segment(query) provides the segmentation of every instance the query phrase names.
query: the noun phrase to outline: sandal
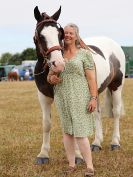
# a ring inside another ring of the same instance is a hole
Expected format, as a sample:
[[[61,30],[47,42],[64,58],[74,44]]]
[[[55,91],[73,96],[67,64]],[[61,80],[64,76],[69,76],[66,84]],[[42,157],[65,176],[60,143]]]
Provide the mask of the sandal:
[[[69,174],[73,173],[76,169],[75,167],[69,166],[67,170],[64,171],[65,174]]]
[[[87,168],[85,173],[84,177],[94,177],[94,170],[93,170],[89,168]]]

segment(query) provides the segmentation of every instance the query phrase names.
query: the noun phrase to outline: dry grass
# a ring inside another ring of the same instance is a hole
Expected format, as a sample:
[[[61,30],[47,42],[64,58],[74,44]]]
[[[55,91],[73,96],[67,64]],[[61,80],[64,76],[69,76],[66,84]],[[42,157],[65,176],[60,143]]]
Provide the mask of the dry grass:
[[[51,145],[51,149],[50,154],[51,160],[49,164],[40,166],[35,165],[35,159],[37,154],[39,153],[42,141],[42,117],[40,107],[37,96],[36,87],[34,82],[26,81],[28,82],[1,82],[0,85],[0,177],[63,177],[63,169],[67,166],[67,162],[62,142],[62,135],[59,121],[57,113],[55,109],[54,105],[52,105],[52,118]],[[125,104],[126,111],[126,115],[121,121],[120,127],[121,131],[121,150],[113,152],[109,150],[109,144],[111,139],[113,120],[109,119],[103,119],[104,134],[104,138],[103,149],[100,153],[93,153],[93,160],[96,171],[96,177],[133,177],[133,120],[133,106],[132,102],[133,96],[133,79],[126,79],[123,95]],[[79,177],[83,177],[83,171],[85,168],[85,164],[79,166],[76,172],[71,176]]]

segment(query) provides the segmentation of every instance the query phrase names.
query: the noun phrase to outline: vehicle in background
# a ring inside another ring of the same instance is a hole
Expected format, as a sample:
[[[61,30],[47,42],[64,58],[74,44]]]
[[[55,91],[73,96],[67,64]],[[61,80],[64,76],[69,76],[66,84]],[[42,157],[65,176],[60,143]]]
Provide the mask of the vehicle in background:
[[[31,66],[35,67],[37,60],[24,60],[23,62],[22,60],[22,65],[25,66]]]
[[[10,71],[11,73],[14,67],[17,69],[18,69],[19,73],[19,79],[20,81],[27,80],[34,80],[34,70],[35,66],[25,65],[3,65],[5,66],[0,66],[0,81],[7,81],[8,79],[8,74]]]
[[[19,72],[19,79],[20,81],[27,80],[34,80],[34,67],[30,66],[17,65],[19,66],[15,66],[18,68]]]
[[[24,80],[34,80],[34,70],[37,60],[24,60],[23,62],[22,60],[22,64],[23,68],[26,68],[24,69],[25,71],[24,75],[25,74]],[[20,75],[21,76],[24,74],[21,72]]]
[[[4,66],[0,66],[0,81],[7,81],[8,79],[8,73],[12,70],[15,65],[2,65]]]

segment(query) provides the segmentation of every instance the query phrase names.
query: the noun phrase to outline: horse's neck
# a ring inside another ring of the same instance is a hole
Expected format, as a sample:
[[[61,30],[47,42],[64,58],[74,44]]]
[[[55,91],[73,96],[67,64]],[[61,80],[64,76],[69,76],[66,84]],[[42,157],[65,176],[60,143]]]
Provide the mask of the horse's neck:
[[[35,72],[35,80],[37,87],[40,92],[46,96],[53,98],[54,94],[53,93],[53,85],[49,84],[47,81],[47,77],[49,70],[49,68],[48,67],[44,68],[44,66],[42,62],[38,62],[36,63]]]

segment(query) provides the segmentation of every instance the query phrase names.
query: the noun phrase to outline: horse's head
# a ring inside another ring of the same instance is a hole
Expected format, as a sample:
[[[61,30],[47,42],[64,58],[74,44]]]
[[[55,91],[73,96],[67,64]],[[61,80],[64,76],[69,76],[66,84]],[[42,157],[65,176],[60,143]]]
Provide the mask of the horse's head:
[[[48,64],[48,65],[53,71],[58,73],[64,70],[64,67],[65,63],[62,54],[62,41],[64,37],[64,31],[63,29],[57,21],[60,15],[61,11],[61,6],[58,11],[51,16],[49,16],[45,13],[40,13],[40,12],[37,6],[36,6],[34,10],[34,15],[37,22],[35,33],[34,40],[36,47],[37,55],[40,62],[42,62],[42,61]]]

